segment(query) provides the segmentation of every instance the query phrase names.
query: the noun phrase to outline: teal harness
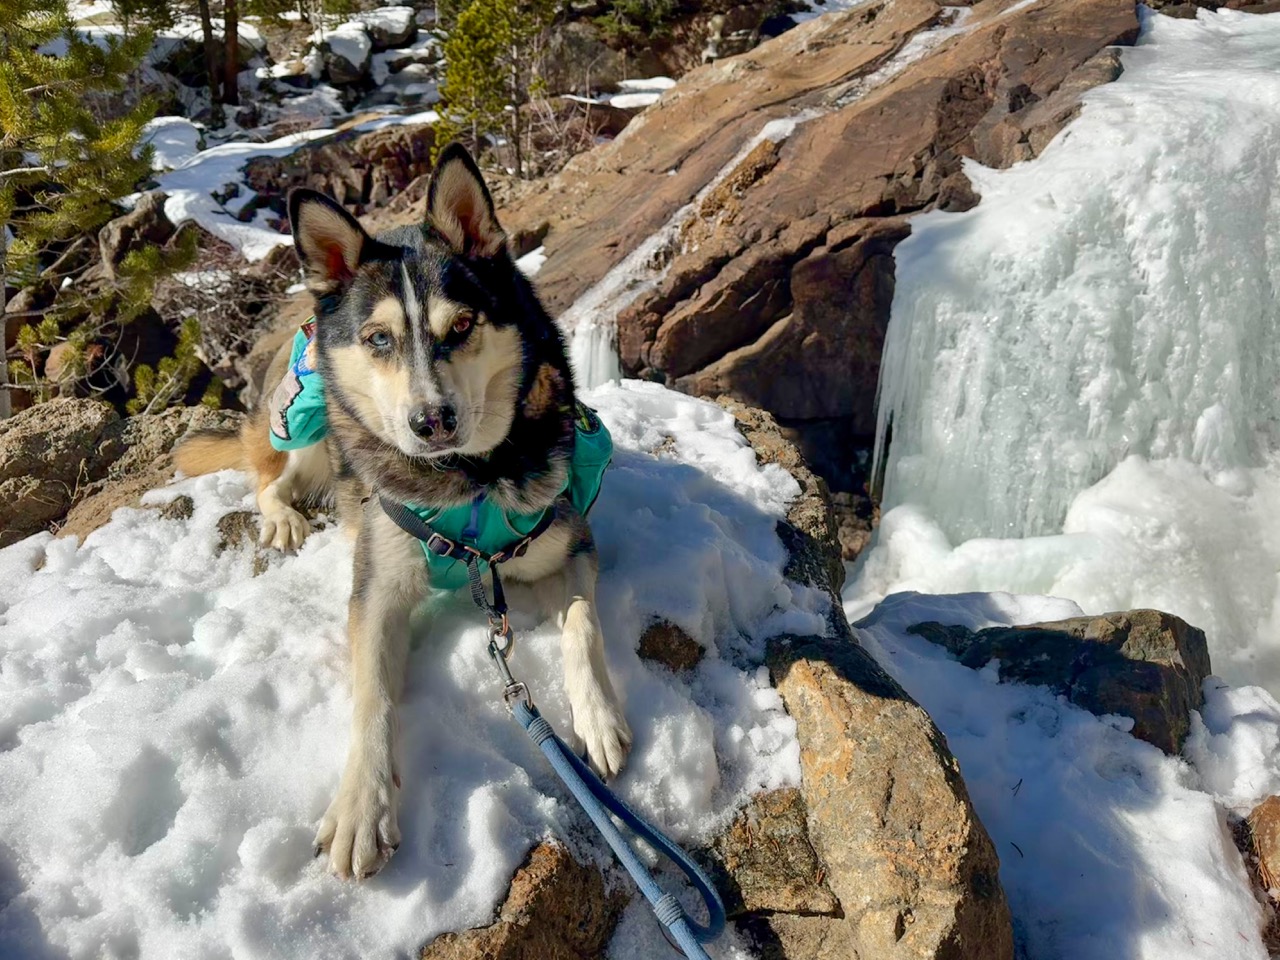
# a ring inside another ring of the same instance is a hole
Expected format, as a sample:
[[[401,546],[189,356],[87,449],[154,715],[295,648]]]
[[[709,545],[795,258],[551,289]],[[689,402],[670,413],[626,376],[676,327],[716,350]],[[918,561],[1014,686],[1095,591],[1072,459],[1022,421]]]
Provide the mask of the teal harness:
[[[402,505],[418,522],[411,531],[420,541],[433,587],[454,590],[468,584],[468,559],[474,558],[482,571],[490,568],[490,559],[500,562],[522,554],[532,540],[550,526],[556,515],[554,506],[529,514],[506,511],[480,495],[469,503],[447,508],[432,508],[415,504]],[[289,370],[271,398],[271,443],[276,450],[294,450],[321,441],[326,433],[323,383],[309,352],[315,324],[307,323],[295,334]],[[612,454],[612,439],[594,411],[580,402],[576,405],[574,448],[564,485],[556,496],[564,495],[581,515],[586,516],[595,501]],[[423,529],[436,538],[419,536]]]

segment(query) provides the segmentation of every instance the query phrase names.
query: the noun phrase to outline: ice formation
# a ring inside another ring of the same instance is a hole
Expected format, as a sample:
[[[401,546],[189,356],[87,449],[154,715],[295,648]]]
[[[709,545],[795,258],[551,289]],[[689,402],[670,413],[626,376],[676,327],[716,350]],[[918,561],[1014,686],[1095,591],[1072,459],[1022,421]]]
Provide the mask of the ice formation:
[[[1275,334],[1280,257],[1280,75],[1280,19],[1223,11],[1187,21],[1148,14],[1140,45],[1123,53],[1124,75],[1087,95],[1082,115],[1036,159],[1001,172],[969,166],[983,200],[967,214],[925,214],[898,250],[898,284],[882,371],[878,459],[886,466],[883,521],[874,547],[861,562],[849,594],[863,610],[891,591],[1004,590],[1069,597],[1090,613],[1151,605],[1179,615],[1207,631],[1215,669],[1231,683],[1261,683],[1280,693],[1280,468],[1274,427],[1280,412],[1280,340]]]
[[[885,465],[884,505],[910,503],[924,507],[951,539],[1058,533],[1073,499],[1131,455],[1188,459],[1214,475],[1261,465],[1272,446],[1279,409],[1280,338],[1275,335],[1277,285],[1280,278],[1280,84],[1280,19],[1225,13],[1189,22],[1156,16],[1138,47],[1125,52],[1123,76],[1087,94],[1084,113],[1035,160],[999,172],[970,163],[966,169],[983,200],[966,214],[934,212],[913,220],[913,235],[897,248],[897,291],[884,355],[877,456]]]

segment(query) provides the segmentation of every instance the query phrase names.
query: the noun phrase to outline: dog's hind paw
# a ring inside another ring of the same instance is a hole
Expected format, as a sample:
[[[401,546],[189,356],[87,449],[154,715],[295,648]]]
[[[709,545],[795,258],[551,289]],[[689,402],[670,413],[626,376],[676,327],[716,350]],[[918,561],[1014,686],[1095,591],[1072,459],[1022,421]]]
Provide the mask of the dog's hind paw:
[[[605,780],[617,775],[625,764],[632,742],[632,734],[626,721],[618,707],[603,700],[593,700],[572,709],[574,736],[585,749],[589,766]]]
[[[323,818],[315,839],[316,856],[327,852],[330,872],[343,879],[365,879],[374,875],[386,864],[401,844],[396,811],[398,789],[392,776],[382,777],[370,771],[354,773],[349,771],[344,776],[338,792]]]
[[[290,508],[285,508],[263,516],[259,541],[260,545],[266,547],[273,547],[284,552],[295,552],[302,544],[310,532],[310,523],[301,513]]]

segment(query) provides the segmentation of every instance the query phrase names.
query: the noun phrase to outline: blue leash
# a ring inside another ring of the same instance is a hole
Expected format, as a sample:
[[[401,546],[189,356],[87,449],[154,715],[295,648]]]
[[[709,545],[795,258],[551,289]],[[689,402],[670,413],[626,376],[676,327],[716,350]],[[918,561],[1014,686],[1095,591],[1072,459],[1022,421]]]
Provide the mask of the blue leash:
[[[725,911],[721,900],[710,880],[682,849],[618,798],[599,778],[555,733],[550,724],[528,700],[527,688],[524,697],[511,703],[513,714],[529,736],[539,747],[561,779],[611,847],[643,894],[672,941],[689,960],[710,960],[700,945],[718,938],[725,926]],[[707,926],[699,925],[690,918],[673,895],[662,890],[610,816],[614,815],[632,831],[670,859],[684,874],[701,895],[709,916]]]
[[[404,505],[379,494],[378,500],[389,518],[410,535],[424,543],[430,552],[466,563],[472,601],[487,614],[491,638],[488,649],[504,683],[503,697],[512,712],[616,854],[650,904],[668,939],[690,960],[711,960],[699,944],[715,940],[723,931],[726,922],[724,906],[710,879],[680,847],[641,817],[612,792],[558,736],[534,706],[528,687],[514,678],[506,662],[515,648],[498,564],[524,554],[531,542],[552,526],[557,514],[553,507],[524,538],[487,557],[464,541],[477,536],[478,514],[483,494],[472,501],[471,520],[461,542],[445,538]],[[707,909],[708,923],[704,927],[690,919],[674,896],[663,891],[610,817],[610,813],[673,862],[699,892]],[[486,597],[479,565],[482,559],[489,564],[493,586],[493,602]]]
[[[527,685],[514,679],[506,661],[514,650],[514,639],[504,609],[499,611],[485,600],[476,561],[468,562],[473,597],[479,606],[489,610],[491,637],[488,650],[504,682],[503,697],[513,714],[613,850],[648,901],[669,940],[690,960],[711,960],[700,944],[712,941],[722,933],[726,923],[724,904],[709,878],[680,847],[629,807],[568,747],[534,705]],[[704,926],[692,921],[673,894],[663,891],[611,817],[610,813],[675,864],[702,896],[709,922]],[[492,568],[497,602],[505,609],[496,564]]]

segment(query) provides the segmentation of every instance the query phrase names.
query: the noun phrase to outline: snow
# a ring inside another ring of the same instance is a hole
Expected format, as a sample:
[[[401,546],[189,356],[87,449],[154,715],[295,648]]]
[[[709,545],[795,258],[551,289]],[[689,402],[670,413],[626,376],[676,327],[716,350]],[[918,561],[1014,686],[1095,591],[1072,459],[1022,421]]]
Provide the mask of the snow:
[[[1273,426],[1280,414],[1280,347],[1274,335],[1275,291],[1280,284],[1280,194],[1271,189],[1280,165],[1280,19],[1224,11],[1185,21],[1149,15],[1139,47],[1124,51],[1120,80],[1089,92],[1082,115],[1036,159],[1003,171],[968,166],[983,200],[968,214],[929,213],[913,220],[913,236],[897,247],[897,288],[881,379],[881,435],[878,455],[887,466],[882,527],[852,586],[863,610],[890,592],[1010,591],[1067,597],[1089,613],[1137,607],[1163,608],[1206,630],[1215,669],[1230,684],[1258,683],[1280,694],[1280,522],[1280,466]],[[891,419],[894,439],[886,453],[882,439]]]
[[[546,260],[545,247],[540,246],[516,260],[516,267],[528,277],[534,278]]]
[[[345,614],[352,564],[350,539],[332,525],[316,532],[293,558],[275,554],[257,577],[246,547],[217,552],[219,519],[254,502],[248,477],[231,471],[183,481],[148,496],[154,504],[185,493],[195,500],[190,519],[163,519],[155,510],[123,509],[82,544],[38,535],[0,551],[0,949],[6,956],[384,957],[408,955],[441,931],[486,923],[530,843],[553,834],[602,859],[586,822],[503,707],[476,613],[461,594],[437,598],[418,623],[401,721],[404,738],[403,846],[383,874],[358,886],[333,880],[311,856],[311,836],[340,776],[349,719]],[[705,840],[751,792],[799,782],[795,729],[760,662],[764,640],[775,633],[820,631],[825,600],[782,579],[784,552],[774,527],[799,489],[778,466],[760,467],[723,409],[648,384],[607,386],[587,396],[613,433],[617,452],[591,520],[602,558],[598,598],[610,669],[636,737],[632,759],[616,785],[623,796],[686,842]],[[529,683],[545,715],[562,731],[568,727],[556,628],[523,616],[513,670]],[[635,651],[641,629],[656,615],[677,623],[709,649],[703,664],[682,676],[639,659]],[[666,949],[657,930],[636,919],[615,940],[617,956],[642,956]]]
[[[655,91],[646,93],[615,95],[608,98],[607,102],[621,109],[642,109],[656,103],[662,94]]]
[[[312,130],[289,135],[264,144],[237,142],[223,144],[202,151],[172,171],[158,178],[158,186],[167,196],[164,213],[175,224],[192,219],[214,235],[236,247],[246,259],[253,261],[261,259],[277,246],[293,243],[291,237],[280,233],[257,220],[242,222],[229,215],[210,194],[231,183],[241,184],[244,195],[243,168],[251,158],[267,156],[286,156],[305,143],[332,134],[331,130]]]
[[[166,170],[180,166],[198,153],[203,133],[200,127],[186,118],[174,116],[156,117],[146,124],[143,131],[142,142],[151,144],[154,148],[153,169]]]
[[[619,93],[600,97],[600,101],[622,109],[642,109],[655,103],[664,92],[675,86],[676,81],[667,77],[653,77],[655,78],[624,80],[618,83]]]
[[[439,113],[433,109],[410,114],[391,115],[361,122],[351,129],[360,132],[367,132],[397,125],[410,125],[431,124],[439,121]]]
[[[414,22],[414,8],[409,6],[385,6],[357,15],[356,20],[361,23],[369,30],[374,30],[380,28],[393,35],[401,35],[408,31],[410,27]]]
[[[892,595],[854,628],[864,646],[934,718],[958,760],[973,804],[996,845],[1021,955],[1069,960],[1122,956],[1130,960],[1267,960],[1260,933],[1262,916],[1218,804],[1246,811],[1264,793],[1280,789],[1280,704],[1259,687],[1232,689],[1211,678],[1206,684],[1205,724],[1196,726],[1183,759],[1170,757],[1124,732],[1132,723],[1126,718],[1098,718],[1039,687],[998,683],[996,671],[965,669],[939,647],[906,632],[907,626],[930,620],[974,628],[1057,619],[1081,613],[1071,601],[995,593],[930,596],[909,593]]]
[[[621,92],[626,93],[662,92],[672,88],[676,85],[676,80],[663,76],[623,80],[618,82],[617,87]]]
[[[839,13],[865,6],[868,0],[826,0],[820,3],[810,0],[810,10],[803,12],[794,12],[787,15],[797,23],[802,23],[828,14]]]

